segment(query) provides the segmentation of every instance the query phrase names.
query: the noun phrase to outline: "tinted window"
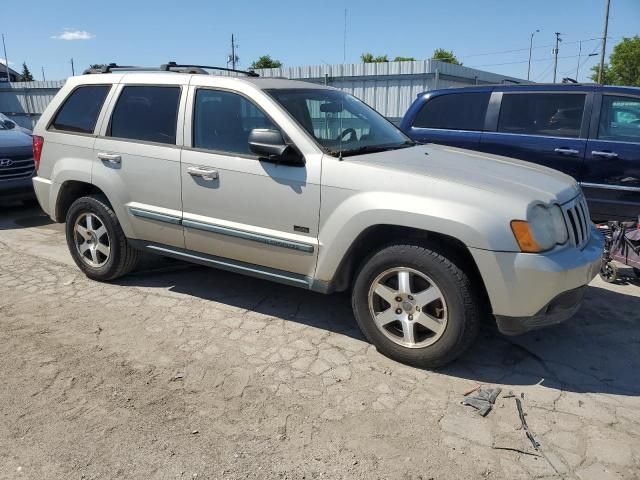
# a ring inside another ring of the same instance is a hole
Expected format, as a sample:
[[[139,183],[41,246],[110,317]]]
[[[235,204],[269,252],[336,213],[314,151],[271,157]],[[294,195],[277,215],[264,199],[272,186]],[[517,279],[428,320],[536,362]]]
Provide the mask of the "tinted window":
[[[95,128],[98,116],[110,87],[111,86],[97,85],[95,86],[85,86],[75,89],[65,101],[56,116],[51,126],[56,130],[85,133],[93,133]]]
[[[170,144],[176,144],[176,131],[177,115],[180,96],[180,87],[142,86],[127,86],[123,89],[112,114],[109,135],[114,137]]]
[[[447,94],[434,97],[427,101],[416,116],[413,126],[419,128],[427,128],[461,130],[479,131],[483,129],[490,92],[484,93],[467,93]]]
[[[255,128],[277,129],[264,113],[251,102],[242,96],[228,92],[204,89],[199,89],[196,94],[193,130],[193,147],[225,152],[253,155],[249,148],[248,139],[251,130]]]
[[[598,139],[619,141],[640,142],[640,99],[628,97],[609,96],[605,95],[602,101],[602,105],[598,135]]]
[[[565,137],[579,137],[586,95],[582,94],[573,94],[538,93],[534,94],[504,94],[502,101],[497,131],[509,133]]]

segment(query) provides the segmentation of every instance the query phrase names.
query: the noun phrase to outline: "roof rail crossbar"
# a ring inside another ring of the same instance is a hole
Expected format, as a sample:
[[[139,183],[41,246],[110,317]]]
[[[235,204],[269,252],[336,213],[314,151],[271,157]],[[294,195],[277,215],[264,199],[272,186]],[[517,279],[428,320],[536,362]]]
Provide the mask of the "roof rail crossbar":
[[[233,69],[224,67],[202,65],[184,64],[178,64],[175,62],[169,62],[166,64],[161,65],[160,70],[166,71],[170,71],[179,69],[186,70],[190,73],[207,73],[204,69],[209,69],[222,71],[239,73],[244,74],[251,77],[257,77],[260,75],[255,72],[251,70],[246,71],[244,70]]]
[[[158,70],[158,67],[150,67],[128,66],[122,66],[115,63],[109,63],[102,66],[98,68],[89,68],[84,70],[82,74],[97,74],[110,73],[116,70],[127,70],[131,71],[136,70],[144,71],[151,70]]]

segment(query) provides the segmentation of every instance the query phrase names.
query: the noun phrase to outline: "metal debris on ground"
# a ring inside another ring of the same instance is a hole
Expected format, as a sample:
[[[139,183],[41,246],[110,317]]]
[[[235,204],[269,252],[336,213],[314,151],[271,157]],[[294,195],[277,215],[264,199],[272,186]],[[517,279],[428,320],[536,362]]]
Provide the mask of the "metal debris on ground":
[[[492,407],[502,390],[501,388],[497,387],[495,388],[479,388],[478,392],[475,395],[466,397],[462,402],[463,405],[468,405],[478,410],[479,414],[484,417],[491,411]]]

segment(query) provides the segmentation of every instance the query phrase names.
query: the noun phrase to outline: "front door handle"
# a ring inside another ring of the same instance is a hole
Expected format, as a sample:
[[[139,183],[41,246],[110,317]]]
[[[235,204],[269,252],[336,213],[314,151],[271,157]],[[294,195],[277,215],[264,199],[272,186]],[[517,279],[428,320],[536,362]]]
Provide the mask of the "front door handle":
[[[110,163],[118,165],[121,164],[122,160],[120,155],[116,154],[111,154],[103,152],[101,152],[97,154],[97,156],[100,160],[106,161]]]
[[[618,154],[614,152],[600,151],[592,151],[591,153],[593,156],[602,157],[610,159],[618,158]]]
[[[194,177],[200,177],[206,181],[212,181],[218,179],[218,170],[201,167],[187,167],[187,173]]]
[[[569,148],[555,148],[553,152],[565,155],[571,155],[575,156],[579,155],[580,151],[575,149]]]

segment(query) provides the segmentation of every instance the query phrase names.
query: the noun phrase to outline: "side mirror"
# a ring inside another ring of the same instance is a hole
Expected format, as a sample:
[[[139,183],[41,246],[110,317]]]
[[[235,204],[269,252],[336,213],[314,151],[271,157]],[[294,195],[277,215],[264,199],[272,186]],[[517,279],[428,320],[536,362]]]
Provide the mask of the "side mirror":
[[[268,129],[252,129],[249,135],[248,141],[251,152],[269,161],[285,163],[291,165],[304,165],[304,159],[289,145],[285,141],[280,131]]]
[[[14,129],[16,127],[16,123],[10,120],[4,120],[3,123],[6,128],[10,130],[10,129]]]

